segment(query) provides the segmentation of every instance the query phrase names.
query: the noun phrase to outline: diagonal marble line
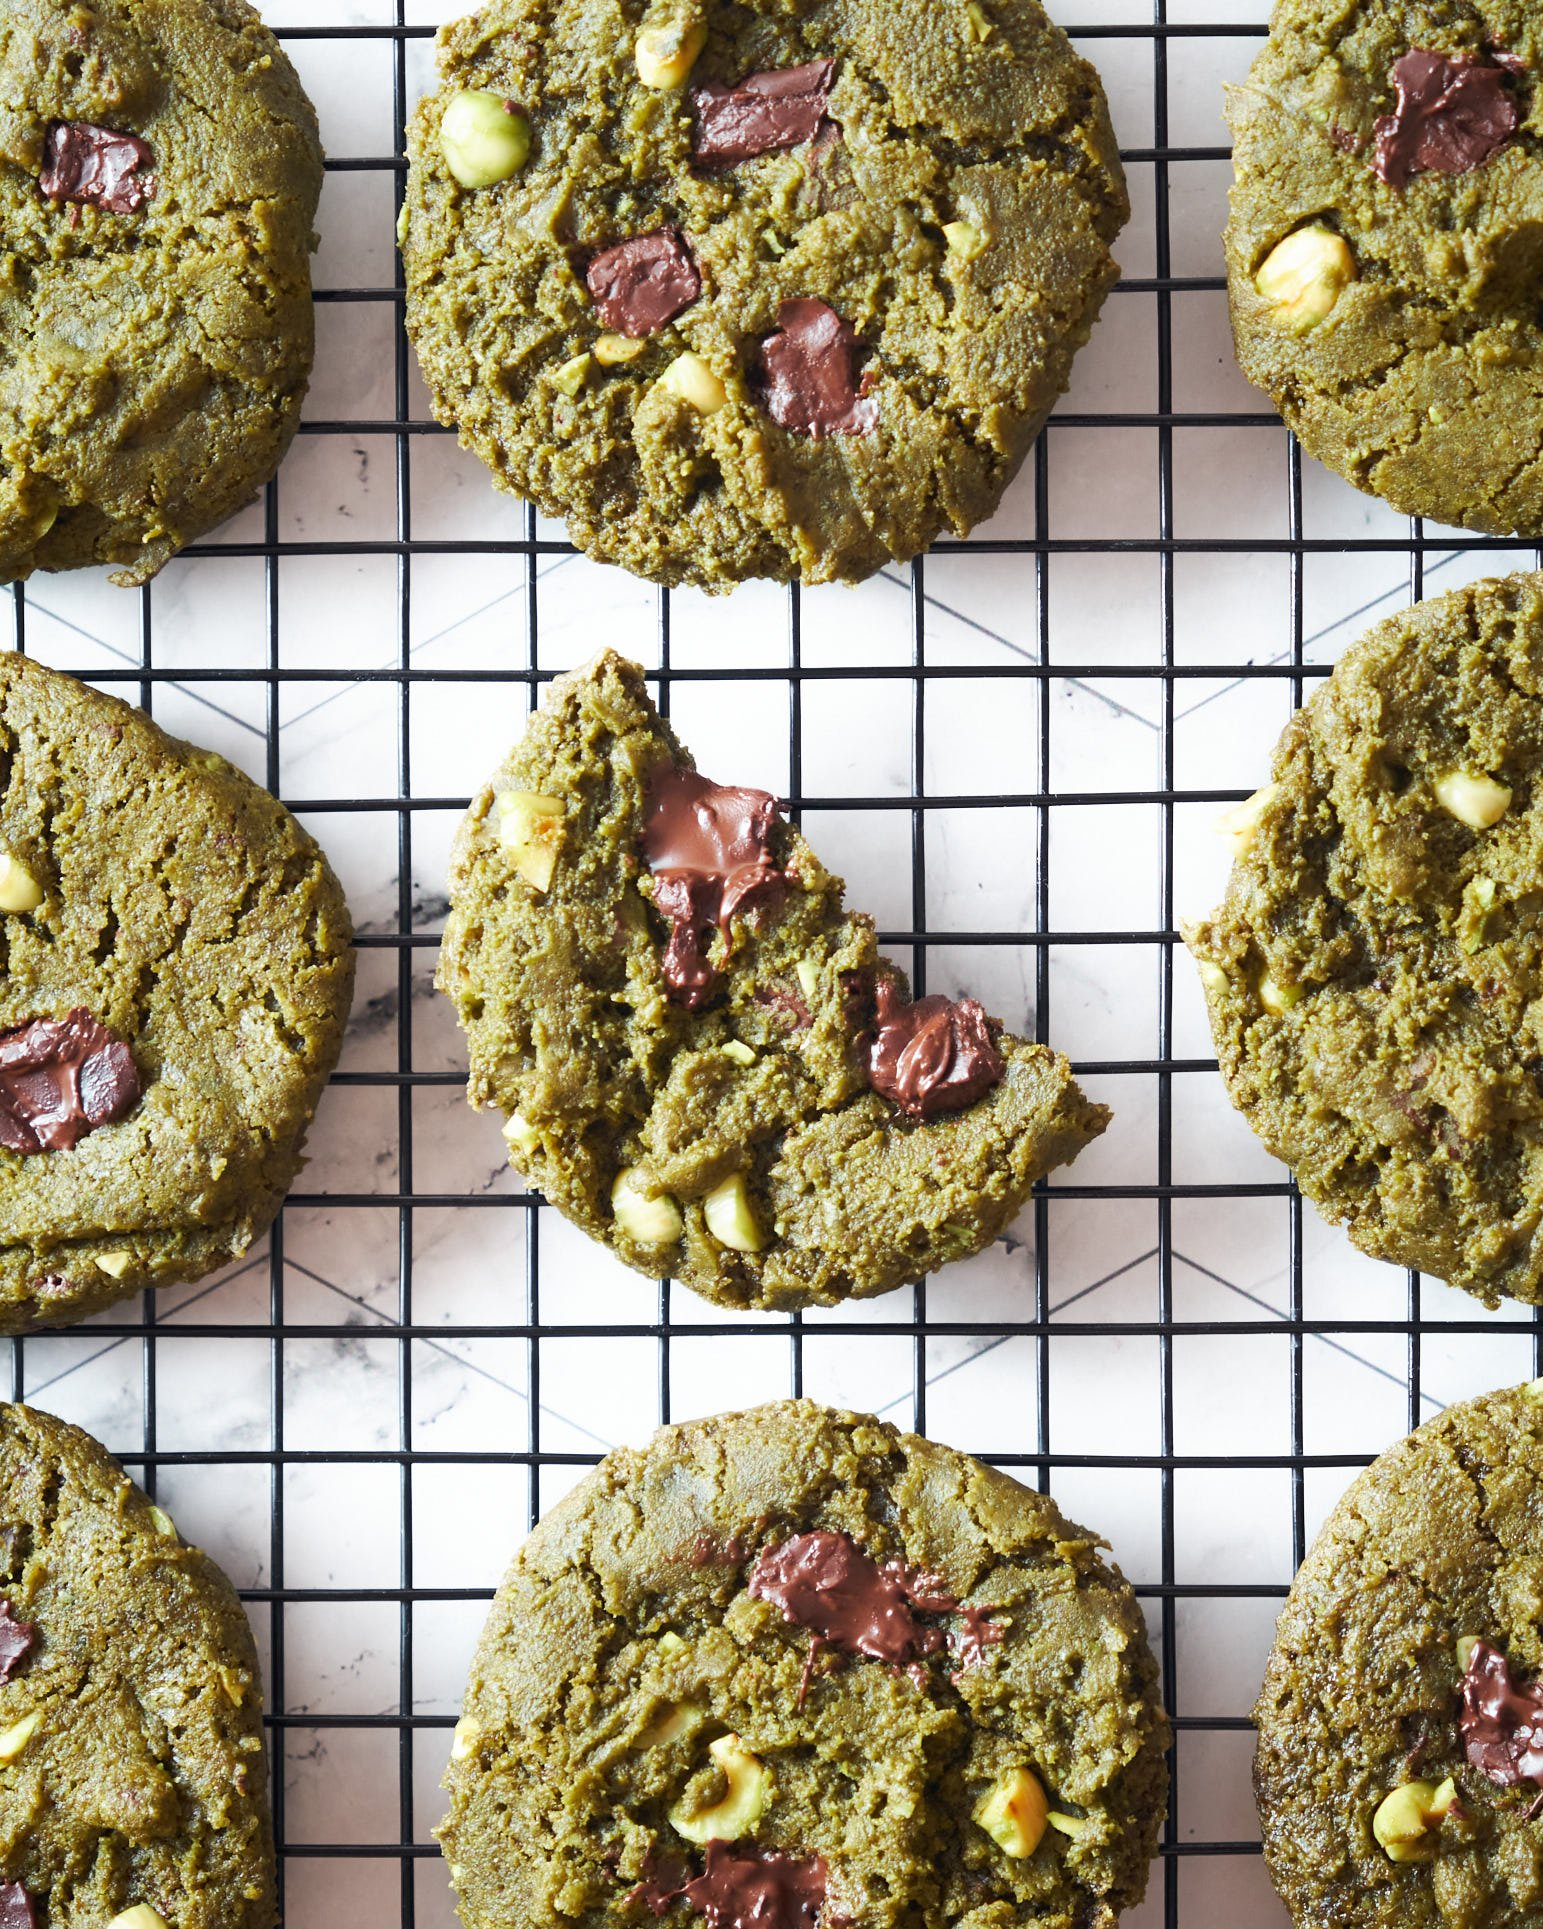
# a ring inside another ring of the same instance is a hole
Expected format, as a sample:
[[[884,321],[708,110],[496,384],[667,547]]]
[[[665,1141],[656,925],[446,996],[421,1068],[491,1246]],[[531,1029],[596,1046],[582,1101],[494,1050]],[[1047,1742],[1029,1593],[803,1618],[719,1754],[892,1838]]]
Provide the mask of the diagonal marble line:
[[[1261,1296],[1243,1288],[1175,1249],[1172,1256],[1200,1274],[1270,1314],[1272,1319],[1284,1322],[1291,1318]],[[1311,1333],[1308,1337],[1352,1360],[1402,1390],[1407,1390],[1407,1379],[1368,1359],[1340,1341],[1319,1333]],[[1422,1390],[1419,1398],[1435,1411],[1444,1411],[1447,1403]]]

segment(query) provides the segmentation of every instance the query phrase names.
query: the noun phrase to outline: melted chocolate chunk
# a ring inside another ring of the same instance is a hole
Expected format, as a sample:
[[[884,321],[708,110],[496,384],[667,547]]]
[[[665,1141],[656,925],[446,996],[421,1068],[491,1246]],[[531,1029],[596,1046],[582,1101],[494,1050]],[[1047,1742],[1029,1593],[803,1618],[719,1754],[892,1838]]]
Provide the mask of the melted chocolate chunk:
[[[881,979],[876,986],[876,1027],[868,1039],[867,1060],[870,1085],[909,1116],[922,1120],[968,1107],[997,1086],[1005,1075],[1005,1063],[980,1003],[972,999],[953,1001],[937,994],[901,1006],[893,980]]]
[[[878,403],[862,393],[854,374],[854,330],[831,306],[818,298],[782,301],[778,313],[779,328],[760,343],[762,401],[773,420],[785,429],[819,439],[827,434],[867,435],[878,425]]]
[[[712,930],[723,927],[735,913],[774,901],[786,886],[786,875],[772,861],[768,841],[778,813],[777,799],[760,790],[718,786],[696,772],[664,766],[649,781],[642,836],[644,855],[655,880],[654,903],[673,925],[662,966],[669,997],[691,1009],[699,1008],[711,994],[719,975],[706,954]]]
[[[1462,1682],[1458,1726],[1467,1761],[1497,1786],[1509,1787],[1528,1779],[1543,1784],[1543,1681],[1517,1685],[1504,1654],[1487,1642],[1476,1643]]]
[[[1416,173],[1433,171],[1453,175],[1469,172],[1484,164],[1515,135],[1520,122],[1519,106],[1507,86],[1508,68],[1464,57],[1452,58],[1429,50],[1413,49],[1396,63],[1391,74],[1398,94],[1395,111],[1375,122],[1374,170],[1385,183],[1403,189]]]
[[[0,1146],[24,1154],[69,1149],[92,1130],[124,1116],[139,1101],[143,1088],[129,1047],[82,1009],[72,1010],[63,1020],[37,1018],[0,1035]]]
[[[704,81],[691,90],[695,120],[692,149],[693,159],[714,164],[727,164],[799,145],[814,138],[824,127],[835,62],[827,59],[791,69],[756,72],[733,87]]]
[[[27,1657],[35,1643],[35,1625],[18,1622],[14,1617],[11,1602],[0,1598],[0,1684],[7,1682],[18,1664]]]
[[[689,248],[677,229],[666,227],[624,240],[594,255],[586,272],[586,282],[605,327],[635,339],[652,335],[700,297],[701,278]]]
[[[713,1929],[815,1929],[828,1893],[827,1865],[818,1854],[800,1859],[780,1852],[738,1848],[715,1839],[706,1845],[704,1873],[691,1879],[682,1863],[667,1857],[648,1869],[643,1881],[625,1899],[641,1901],[655,1916],[662,1916],[680,1898]],[[835,1918],[826,1918],[834,1929]]]
[[[52,122],[45,135],[44,168],[39,181],[41,192],[50,200],[90,204],[112,214],[135,213],[156,191],[155,177],[140,173],[154,160],[151,148],[136,136],[84,122]]]
[[[0,1883],[0,1929],[36,1929],[36,1920],[30,1895],[18,1882]]]

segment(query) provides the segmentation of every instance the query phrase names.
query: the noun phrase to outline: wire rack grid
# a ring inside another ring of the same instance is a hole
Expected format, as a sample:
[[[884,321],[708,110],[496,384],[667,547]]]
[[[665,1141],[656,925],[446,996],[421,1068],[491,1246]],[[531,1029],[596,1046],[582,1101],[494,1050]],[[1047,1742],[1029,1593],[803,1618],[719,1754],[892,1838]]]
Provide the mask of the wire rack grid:
[[[170,728],[231,754],[311,823],[343,873],[360,924],[361,984],[343,1064],[312,1134],[312,1163],[263,1249],[215,1280],[98,1318],[74,1333],[10,1342],[10,1389],[92,1427],[239,1581],[264,1650],[286,1921],[300,1929],[453,1922],[436,1847],[437,1783],[476,1626],[518,1535],[609,1446],[669,1419],[797,1392],[882,1411],[1018,1472],[1107,1534],[1147,1607],[1176,1731],[1173,1799],[1140,1928],[1278,1925],[1247,1794],[1248,1709],[1280,1598],[1316,1524],[1356,1467],[1448,1400],[1540,1370],[1538,1325],[1358,1258],[1311,1214],[1225,1106],[1177,927],[1223,875],[1203,824],[1254,787],[1284,716],[1364,624],[1426,590],[1535,561],[1532,550],[1404,523],[1315,470],[1230,364],[1218,241],[1228,169],[1220,86],[1241,77],[1265,29],[1258,0],[1076,0],[1066,24],[1107,80],[1136,204],[1120,281],[1073,385],[996,520],[855,592],[743,589],[728,603],[655,591],[585,562],[532,510],[500,501],[429,415],[400,326],[401,278],[392,247],[406,110],[426,83],[445,0],[276,0],[267,10],[321,107],[329,157],[318,280],[319,370],[297,449],[261,502],[134,595],[85,575],[18,586],[8,605],[13,644],[139,700]],[[496,1129],[464,1111],[455,1033],[430,986],[453,822],[547,680],[604,640],[637,654],[704,768],[781,791],[923,989],[978,990],[1008,1021],[1060,1046],[1117,1116],[1108,1137],[1039,1191],[1011,1240],[914,1290],[826,1315],[727,1319],[665,1282],[652,1292],[575,1236],[501,1165]]]

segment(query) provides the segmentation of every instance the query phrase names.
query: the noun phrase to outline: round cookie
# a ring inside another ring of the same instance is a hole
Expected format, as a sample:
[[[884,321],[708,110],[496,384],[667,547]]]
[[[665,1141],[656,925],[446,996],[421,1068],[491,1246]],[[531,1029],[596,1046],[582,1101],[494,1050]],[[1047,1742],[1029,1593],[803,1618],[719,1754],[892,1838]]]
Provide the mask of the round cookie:
[[[1295,1923],[1305,1929],[1534,1929],[1543,1919],[1543,1825],[1537,1817],[1543,1765],[1529,1728],[1543,1717],[1543,1655],[1537,1603],[1543,1534],[1536,1498],[1543,1475],[1543,1381],[1453,1406],[1389,1450],[1355,1480],[1328,1520],[1296,1579],[1282,1613],[1257,1708],[1256,1787],[1269,1872]]]
[[[1050,1501],[966,1456],[871,1419],[798,1400],[661,1430],[643,1451],[615,1451],[550,1512],[527,1541],[498,1595],[479,1645],[445,1783],[452,1799],[442,1838],[466,1929],[597,1929],[697,1919],[791,1929],[853,1921],[867,1929],[1030,1922],[1052,1929],[1105,1929],[1142,1896],[1166,1804],[1168,1731],[1142,1615],[1128,1585]]]
[[[507,487],[562,517],[580,548],[660,582],[724,589],[747,577],[855,581],[991,514],[1043,423],[1117,273],[1109,249],[1129,210],[1099,78],[1032,0],[828,0],[791,9],[775,0],[493,0],[439,35],[443,86],[414,113],[403,233],[408,323],[437,412]]]
[[[904,977],[878,953],[872,919],[843,910],[841,887],[767,793],[707,781],[651,705],[640,668],[610,651],[554,684],[521,743],[467,813],[452,856],[451,906],[437,974],[468,1036],[471,1103],[501,1108],[512,1160],[563,1214],[652,1280],[666,1273],[723,1305],[784,1309],[882,1293],[986,1247],[1012,1223],[1039,1175],[1073,1157],[1108,1124],[1108,1110],[1086,1099],[1058,1053],[1002,1032],[974,1000],[908,999]]]
[[[1543,851],[1543,576],[1525,575],[1474,585],[1389,618],[1354,645],[1280,738],[1270,782],[1234,819],[1240,851],[1221,909],[1185,935],[1201,967],[1221,1070],[1233,1102],[1322,1213],[1371,1255],[1434,1274],[1494,1305],[1502,1295],[1543,1303],[1543,938],[1538,887]]]
[[[1228,92],[1236,177],[1226,243],[1234,338],[1242,371],[1269,394],[1310,455],[1405,513],[1494,534],[1543,532],[1543,326],[1536,299],[1543,229],[1543,162],[1538,149],[1543,18],[1524,0],[1279,0],[1269,37],[1245,84]]]
[[[303,1137],[340,1049],[354,979],[351,931],[341,890],[317,845],[277,801],[218,756],[169,738],[145,714],[17,654],[0,657],[0,1092],[0,1333],[76,1319],[140,1288],[193,1279],[243,1252],[269,1225],[300,1165]]]
[[[169,1517],[146,1498],[91,1436],[45,1413],[0,1405],[0,1732],[5,1800],[0,1806],[0,1922],[77,1929],[123,1920],[128,1929],[270,1929],[277,1912],[258,1663],[250,1629],[234,1590],[212,1560],[181,1541]]]
[[[245,0],[8,0],[0,18],[0,582],[93,563],[118,563],[120,584],[147,582],[178,550],[242,507],[274,472],[296,431],[315,341],[308,265],[323,168],[315,114],[286,55]]]

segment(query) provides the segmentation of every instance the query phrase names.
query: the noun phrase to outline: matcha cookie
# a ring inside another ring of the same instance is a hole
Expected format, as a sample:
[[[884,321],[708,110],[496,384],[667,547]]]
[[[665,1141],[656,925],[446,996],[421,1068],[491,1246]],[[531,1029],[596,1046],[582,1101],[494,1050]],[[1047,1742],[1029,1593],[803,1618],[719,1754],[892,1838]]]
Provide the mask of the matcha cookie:
[[[1222,908],[1186,936],[1201,966],[1221,1069],[1233,1101],[1326,1217],[1342,1222],[1367,1253],[1433,1274],[1493,1304],[1503,1295],[1543,1303],[1543,763],[1543,576],[1523,575],[1469,587],[1389,619],[1352,647],[1280,739],[1270,782],[1233,819],[1240,851]]]
[[[1258,1739],[1255,1774],[1268,1867],[1296,1925],[1327,1929],[1534,1929],[1543,1918],[1543,1662],[1537,1599],[1543,1535],[1536,1499],[1543,1476],[1543,1381],[1452,1407],[1390,1450],[1357,1478],[1327,1522],[1288,1596],[1256,1712]]]
[[[1100,81],[1033,0],[652,0],[492,0],[439,36],[443,85],[413,116],[403,237],[408,323],[438,414],[506,487],[563,517],[580,548],[660,582],[723,590],[748,577],[855,581],[918,552],[947,527],[963,534],[993,511],[1058,396],[1117,271],[1109,250],[1130,210]]]
[[[443,1840],[466,1929],[594,1929],[703,1920],[719,1929],[941,1929],[1034,1922],[1046,1929],[1106,1929],[1142,1896],[1166,1805],[1168,1732],[1142,1615],[1127,1583],[1050,1501],[966,1456],[865,1417],[799,1400],[662,1430],[644,1451],[615,1451],[540,1523],[502,1586],[480,1643],[452,1749]]]
[[[1543,533],[1543,324],[1537,299],[1543,207],[1538,78],[1543,71],[1543,15],[1525,0],[1279,0],[1270,35],[1245,84],[1228,94],[1236,173],[1226,246],[1234,337],[1243,372],[1268,393],[1311,455],[1400,511],[1493,534]]]
[[[188,1545],[91,1436],[47,1414],[0,1405],[0,1921],[9,1929],[270,1929],[278,1913],[262,1727],[262,1692],[252,1636],[235,1592],[213,1561]]]
[[[909,999],[902,975],[877,952],[872,920],[842,910],[842,889],[766,793],[705,780],[647,698],[642,670],[609,652],[555,683],[522,742],[467,814],[452,857],[451,910],[437,975],[469,1037],[471,1103],[501,1108],[513,1161],[567,1217],[650,1278],[668,1273],[721,1304],[782,1309],[881,1293],[989,1245],[1019,1212],[1035,1180],[1103,1130],[1109,1113],[1084,1098],[1058,1054],[1002,1033],[973,1000]]]
[[[323,168],[315,114],[288,59],[245,0],[9,0],[0,11],[0,581],[101,562],[123,565],[116,582],[142,584],[181,548],[241,508],[275,471],[296,429],[314,352],[309,260]]]
[[[340,1048],[353,982],[351,932],[341,890],[318,847],[279,803],[219,757],[169,738],[141,712],[16,654],[0,656],[0,1333],[76,1319],[143,1287],[193,1279],[243,1252],[269,1225],[301,1162],[301,1143]]]

